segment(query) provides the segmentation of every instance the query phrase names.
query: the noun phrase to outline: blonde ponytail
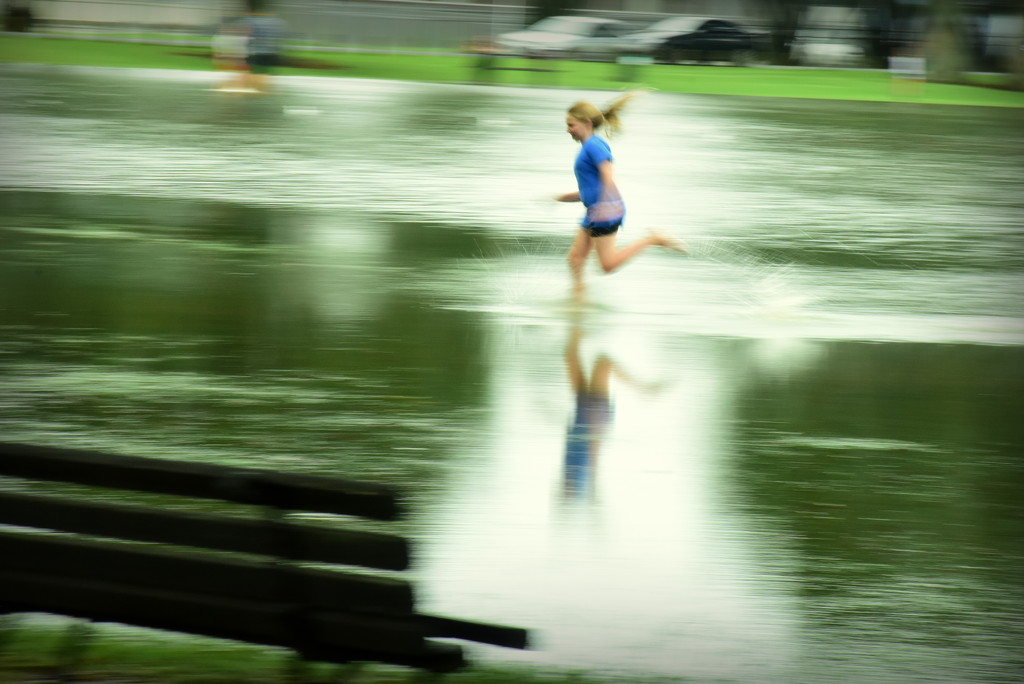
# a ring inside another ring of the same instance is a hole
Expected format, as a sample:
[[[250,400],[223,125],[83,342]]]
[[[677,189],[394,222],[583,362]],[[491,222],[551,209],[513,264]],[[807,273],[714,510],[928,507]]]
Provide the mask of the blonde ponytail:
[[[639,91],[630,91],[619,97],[607,106],[602,113],[604,119],[604,123],[607,128],[609,136],[615,135],[621,132],[623,127],[619,113],[626,105],[630,101],[637,95]]]
[[[580,121],[589,121],[596,129],[604,127],[609,137],[619,134],[623,128],[621,120],[620,113],[628,102],[642,91],[631,91],[623,94],[601,110],[591,103],[584,101],[577,102],[567,110],[568,115]]]

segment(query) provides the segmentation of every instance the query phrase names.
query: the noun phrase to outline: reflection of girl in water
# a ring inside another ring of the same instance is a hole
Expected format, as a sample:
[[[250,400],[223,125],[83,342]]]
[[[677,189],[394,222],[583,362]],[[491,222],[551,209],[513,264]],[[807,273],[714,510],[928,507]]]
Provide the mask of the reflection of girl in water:
[[[566,361],[570,382],[576,398],[575,416],[568,432],[563,475],[564,493],[567,498],[588,497],[593,493],[593,475],[601,442],[613,417],[613,408],[610,400],[609,380],[615,364],[604,354],[596,361],[588,379],[584,372],[579,357],[579,343],[582,335],[578,328],[574,328],[566,352]]]
[[[639,382],[628,374],[609,355],[601,354],[595,361],[588,377],[584,371],[579,349],[583,334],[580,326],[574,322],[565,351],[565,360],[568,377],[576,399],[574,416],[568,430],[565,453],[563,477],[563,496],[567,499],[588,499],[593,497],[595,474],[600,447],[613,422],[614,412],[610,394],[610,381],[613,374],[618,379],[645,392],[660,391],[662,383]]]

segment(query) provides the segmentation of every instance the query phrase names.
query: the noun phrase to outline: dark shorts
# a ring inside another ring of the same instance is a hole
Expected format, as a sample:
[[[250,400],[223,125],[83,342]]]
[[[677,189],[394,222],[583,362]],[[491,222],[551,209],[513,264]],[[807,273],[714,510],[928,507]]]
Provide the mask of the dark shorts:
[[[618,231],[622,223],[620,220],[615,222],[607,223],[584,224],[580,227],[587,232],[589,236],[593,238],[597,237],[601,237],[614,234]]]
[[[618,231],[625,219],[625,207],[621,200],[615,201],[602,201],[588,206],[580,225],[587,232],[590,237],[601,237],[614,234]],[[603,220],[595,220],[595,214],[600,215]]]
[[[272,68],[280,65],[280,60],[277,54],[262,53],[249,55],[246,61],[250,69],[254,73],[269,73]]]

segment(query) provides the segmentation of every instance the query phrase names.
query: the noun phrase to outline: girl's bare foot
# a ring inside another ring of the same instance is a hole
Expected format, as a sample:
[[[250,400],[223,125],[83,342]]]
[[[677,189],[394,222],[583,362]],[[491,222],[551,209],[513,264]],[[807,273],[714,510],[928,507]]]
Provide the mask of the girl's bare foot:
[[[663,233],[659,231],[651,231],[650,236],[653,241],[653,244],[664,247],[671,250],[686,254],[687,250],[684,243],[677,238]]]

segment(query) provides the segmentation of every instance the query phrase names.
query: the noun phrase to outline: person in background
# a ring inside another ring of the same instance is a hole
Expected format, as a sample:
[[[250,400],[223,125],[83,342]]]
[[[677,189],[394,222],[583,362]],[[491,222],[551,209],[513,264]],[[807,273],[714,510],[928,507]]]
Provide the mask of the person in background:
[[[260,93],[269,92],[270,76],[274,69],[282,64],[281,49],[281,42],[286,32],[285,22],[270,12],[265,10],[263,1],[251,0],[249,12],[242,22],[246,28],[248,36],[248,50],[246,59],[248,70],[245,79],[246,87]]]
[[[247,89],[247,80],[248,66],[247,62],[248,48],[248,35],[246,26],[236,21],[228,21],[223,23],[220,29],[213,39],[211,45],[214,64],[217,69],[228,73],[229,76],[217,89],[228,91],[239,91]]]

